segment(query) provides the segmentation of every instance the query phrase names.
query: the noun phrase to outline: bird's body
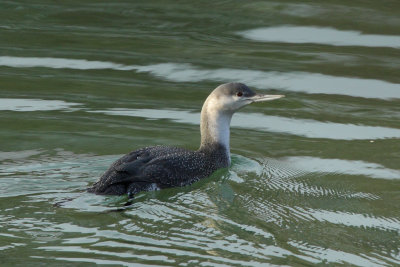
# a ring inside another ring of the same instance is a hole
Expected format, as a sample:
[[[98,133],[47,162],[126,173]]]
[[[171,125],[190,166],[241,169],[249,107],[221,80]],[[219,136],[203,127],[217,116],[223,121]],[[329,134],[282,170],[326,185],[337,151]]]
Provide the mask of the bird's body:
[[[217,87],[209,96],[204,103],[201,114],[201,144],[198,150],[192,151],[177,147],[155,146],[143,148],[132,152],[115,161],[99,180],[87,191],[98,194],[117,195],[128,194],[132,196],[141,191],[151,191],[170,187],[185,186],[209,176],[218,169],[228,167],[230,163],[229,130],[232,114],[241,107],[251,103],[276,99],[283,96],[257,95],[244,84],[236,83],[229,83]]]
[[[150,191],[164,188],[182,186],[188,185],[210,175],[216,170],[228,166],[229,162],[225,152],[225,148],[221,146],[211,149],[205,149],[196,151],[192,151],[181,148],[162,146],[154,146],[139,149],[124,156],[112,164],[110,168],[106,171],[100,179],[89,191],[94,193],[120,195],[125,194],[134,195],[141,191]]]

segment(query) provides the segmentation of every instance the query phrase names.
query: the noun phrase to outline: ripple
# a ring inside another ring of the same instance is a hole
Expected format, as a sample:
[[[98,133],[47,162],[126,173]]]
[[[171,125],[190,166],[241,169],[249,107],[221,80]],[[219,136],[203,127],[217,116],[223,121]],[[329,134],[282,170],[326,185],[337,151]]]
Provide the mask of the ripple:
[[[293,241],[289,241],[288,244],[293,246],[298,249],[302,252],[309,256],[319,259],[322,261],[330,263],[331,262],[345,264],[352,264],[358,266],[378,266],[387,265],[386,262],[380,260],[376,258],[368,257],[364,257],[350,253],[342,251],[327,248],[323,248],[318,246],[307,244],[303,242]]]
[[[89,180],[92,180],[94,175],[97,177],[104,170],[104,166],[108,166],[115,158],[115,156],[97,156],[86,154],[77,154],[57,148],[55,151],[42,152],[28,151],[12,152],[14,159],[7,159],[0,164],[0,198],[33,194],[38,193],[59,193],[72,188],[85,188]],[[6,152],[6,155],[11,152]],[[5,154],[0,153],[0,156]]]
[[[363,214],[339,211],[333,211],[325,210],[317,209],[319,210],[297,208],[302,213],[307,214],[311,216],[316,220],[323,222],[327,222],[335,224],[341,224],[347,226],[365,228],[365,227],[382,229],[385,230],[392,230],[400,233],[400,220],[394,218],[380,217],[376,217]]]
[[[138,72],[146,72],[158,77],[177,82],[196,82],[210,80],[214,80],[222,82],[231,81],[239,81],[258,88],[267,89],[273,88],[283,90],[298,92],[304,92],[310,94],[324,94],[343,95],[356,97],[385,99],[400,98],[400,84],[391,83],[384,81],[373,79],[352,78],[327,75],[317,73],[297,72],[276,72],[272,71],[268,72],[253,70],[232,69],[226,68],[208,70],[195,67],[190,64],[165,63],[146,66],[137,69]]]
[[[358,31],[340,30],[327,27],[305,26],[279,26],[275,27],[261,28],[239,32],[238,34],[245,38],[257,41],[266,42],[297,43],[301,44],[306,43],[340,46],[350,46],[373,47],[381,47],[400,48],[400,36],[390,35],[365,34]]]
[[[371,214],[364,214],[345,211],[307,208],[293,205],[287,205],[284,203],[266,202],[259,198],[252,198],[246,205],[261,218],[267,221],[278,223],[283,220],[288,221],[305,221],[310,222],[315,221],[334,224],[349,227],[356,227],[361,229],[372,228],[387,231],[400,233],[400,220],[393,217],[375,216]]]
[[[353,160],[333,159],[325,159],[314,157],[300,156],[295,157],[289,157],[281,159],[293,168],[309,172],[332,173],[354,175],[360,175],[367,176],[372,178],[385,179],[400,179],[400,170],[389,169],[379,164],[366,162],[362,161]]]
[[[275,89],[313,94],[324,94],[343,95],[355,97],[386,99],[400,98],[400,84],[392,83],[383,80],[342,77],[321,74],[317,73],[299,72],[284,72],[249,70],[224,68],[216,69],[201,69],[190,64],[176,63],[165,63],[141,66],[137,65],[125,65],[111,62],[99,61],[91,61],[80,59],[46,58],[40,58],[0,56],[0,66],[5,66],[19,68],[33,67],[64,68],[83,70],[110,69],[124,71],[135,71],[139,73],[148,73],[154,76],[176,82],[182,82],[217,81],[221,82],[234,81],[240,81],[248,85],[263,89]]]
[[[316,219],[303,210],[299,210],[291,203],[285,206],[286,197],[300,199],[324,199],[329,198],[332,202],[337,201],[363,200],[372,201],[381,199],[381,197],[371,193],[355,191],[345,187],[329,186],[325,183],[321,184],[307,178],[311,177],[320,178],[319,180],[323,178],[324,173],[317,173],[312,175],[313,171],[306,168],[301,169],[284,159],[261,159],[257,166],[252,166],[249,171],[245,168],[235,164],[231,167],[232,171],[239,174],[242,179],[247,182],[242,186],[248,186],[257,192],[247,196],[246,190],[237,196],[245,202],[248,209],[256,212],[259,217],[268,222],[280,223],[284,217],[288,220],[305,220],[312,221]],[[275,198],[267,200],[265,196],[276,196],[278,195],[286,196],[283,200],[279,200],[275,204]]]
[[[376,200],[381,198],[377,195],[365,192],[356,192],[343,188],[337,189],[315,184],[300,178],[305,177],[310,177],[310,174],[315,173],[319,176],[334,173],[353,175],[363,175],[374,178],[392,179],[391,177],[387,178],[386,173],[387,172],[396,174],[397,170],[386,169],[378,164],[359,161],[350,161],[342,160],[350,167],[341,169],[339,164],[335,167],[334,163],[341,162],[341,160],[333,159],[333,166],[329,166],[329,159],[325,161],[326,165],[321,166],[314,168],[314,163],[318,166],[319,159],[323,161],[326,159],[310,158],[310,167],[307,163],[307,157],[300,157],[299,163],[296,162],[297,157],[289,157],[280,159],[262,159],[260,164],[264,170],[258,176],[267,178],[267,180],[262,179],[257,182],[257,187],[263,188],[268,191],[275,191],[280,190],[286,192],[294,193],[300,195],[318,197],[329,197],[351,199],[357,199]]]
[[[126,234],[116,230],[103,230],[78,226],[71,223],[53,224],[39,220],[29,219],[18,223],[18,226],[29,229],[41,230],[47,232],[60,232],[71,233],[75,232],[87,234],[91,234],[89,238],[85,238],[84,243],[89,239],[94,240],[100,237],[108,241],[90,242],[90,248],[77,245],[49,246],[42,246],[37,248],[47,252],[66,252],[75,255],[81,253],[83,259],[85,254],[89,255],[92,260],[94,255],[106,255],[121,258],[136,258],[146,262],[165,261],[173,263],[175,257],[183,256],[191,260],[206,259],[215,264],[224,264],[244,266],[252,266],[266,261],[273,257],[284,257],[288,255],[298,256],[285,249],[272,245],[258,244],[234,234],[227,236],[217,228],[213,228],[214,232],[209,231],[209,226],[197,223],[186,223],[186,219],[179,220],[175,226],[159,225],[157,235],[146,232],[143,226],[154,224],[153,218],[145,218],[139,221],[134,216],[142,211],[132,211],[135,220],[128,220],[120,224],[130,223],[140,228],[135,232],[140,234],[136,235],[130,231]],[[193,213],[187,206],[180,210],[192,215],[191,222],[213,215],[219,222],[220,216],[208,211],[202,213],[199,219],[199,211]],[[252,260],[247,261],[226,257],[227,253],[234,255],[240,254]],[[130,249],[125,252],[116,252],[115,248]],[[168,205],[168,203],[163,203],[154,200],[150,202]],[[245,226],[241,231],[245,233],[249,231]],[[164,218],[162,213],[159,218]],[[229,221],[225,219],[221,222]]]
[[[54,257],[53,259],[61,261],[84,263],[84,262],[91,263],[98,265],[115,265],[131,267],[138,266],[137,263],[123,262],[125,261],[117,260],[113,260],[97,259],[89,256],[88,258],[83,258],[73,257],[67,258],[69,257]],[[45,257],[37,256],[29,256],[33,258],[46,259]],[[152,264],[147,264],[141,263],[140,266],[156,266]],[[80,250],[76,251],[79,252],[79,251]]]
[[[37,243],[36,252],[31,257],[47,257],[55,260],[104,264],[114,264],[130,266],[130,260],[144,264],[169,264],[174,265],[184,257],[186,262],[192,262],[195,266],[201,263],[206,265],[255,266],[285,260],[289,258],[315,264],[324,261],[327,256],[321,251],[322,255],[310,253],[302,250],[292,249],[281,240],[277,240],[272,229],[277,225],[281,231],[282,221],[288,220],[301,226],[303,221],[312,222],[329,223],[345,227],[374,228],[381,230],[399,231],[400,225],[397,219],[360,214],[352,212],[309,208],[291,204],[273,202],[266,198],[266,194],[254,194],[253,189],[262,190],[262,186],[254,187],[247,179],[240,159],[233,169],[247,182],[240,185],[247,192],[251,192],[248,198],[249,205],[241,206],[236,198],[229,208],[235,212],[237,207],[247,216],[252,217],[247,211],[255,212],[259,221],[255,221],[254,217],[247,221],[234,216],[228,216],[215,198],[215,194],[208,192],[215,184],[209,183],[206,190],[197,190],[192,188],[188,191],[171,189],[173,193],[168,195],[168,190],[156,193],[164,196],[139,199],[122,213],[98,213],[108,210],[119,201],[114,198],[99,197],[91,194],[73,193],[69,190],[57,193],[47,192],[28,196],[27,203],[41,202],[46,203],[54,203],[64,198],[73,198],[60,208],[70,208],[82,213],[77,221],[66,221],[58,216],[44,217],[36,213],[37,218],[20,218],[11,216],[4,220],[4,225],[10,231],[28,232],[32,235],[51,236],[52,244]],[[111,157],[93,157],[99,164],[78,166],[74,164],[85,162],[90,158],[86,155],[77,155],[67,151],[58,151],[55,157],[49,157],[46,153],[29,155],[25,150],[26,160],[33,160],[37,163],[39,158],[48,175],[62,167],[55,159],[67,163],[66,173],[71,172],[74,180],[80,180],[85,176],[88,169],[94,171],[106,162],[111,161]],[[268,186],[270,180],[262,179],[266,172],[273,175],[273,179],[290,180],[314,169],[301,170],[302,168],[288,170],[284,167],[297,158],[284,158],[275,161],[270,170],[264,170],[262,165],[253,160],[247,160],[250,172],[257,174],[256,180]],[[333,193],[326,189],[300,182],[311,191],[321,190],[319,196],[327,196]],[[329,262],[341,262],[339,257],[333,253],[329,253]],[[26,168],[32,179],[32,170],[37,170],[41,167],[34,164]],[[93,216],[105,222],[97,224]],[[317,248],[309,247],[312,252],[319,252]],[[293,181],[293,190],[300,191]],[[272,192],[281,189],[271,186]],[[75,172],[82,172],[81,176],[74,176]],[[20,170],[15,164],[12,171]],[[84,213],[90,211],[90,216]],[[366,261],[374,262],[372,258]]]
[[[9,245],[1,246],[0,247],[0,251],[8,250],[10,249],[14,249],[21,246],[26,246],[26,244],[22,243],[10,243]]]
[[[102,250],[89,249],[78,246],[43,246],[45,247],[40,247],[37,249],[41,249],[45,251],[49,251],[70,252],[75,252],[91,254],[102,255],[114,256],[120,258],[129,258],[142,259],[144,258],[148,261],[158,261],[172,263],[176,261],[171,260],[167,257],[163,256],[141,255],[136,255],[132,253],[116,252],[110,252]]]
[[[338,140],[364,140],[394,138],[400,138],[400,129],[384,127],[337,123],[331,122],[322,122],[309,119],[295,119],[278,116],[273,116],[256,113],[239,113],[234,115],[231,123],[231,127],[260,130],[262,131],[282,133],[303,136],[310,138],[322,138]],[[200,113],[196,113],[183,110],[140,109],[121,109],[115,108],[113,109],[87,111],[89,112],[111,115],[141,117],[148,119],[169,119],[175,122],[191,124],[199,124],[200,120]]]
[[[59,69],[62,68],[70,69],[87,70],[104,69],[127,70],[132,70],[136,68],[135,66],[126,66],[126,65],[109,62],[101,61],[93,61],[82,59],[69,59],[63,58],[41,57],[22,57],[4,56],[0,56],[0,66],[4,66],[18,68],[42,67]]]
[[[60,100],[54,100],[32,99],[28,99],[6,98],[0,98],[0,111],[6,111],[4,110],[24,112],[35,111],[47,111],[62,110],[66,110],[70,111],[77,110],[71,107],[81,105],[80,103],[75,103],[67,102]]]
[[[43,152],[40,150],[24,150],[20,151],[16,151],[8,152],[0,151],[0,161],[3,160],[19,160],[29,158],[29,157],[41,154]]]

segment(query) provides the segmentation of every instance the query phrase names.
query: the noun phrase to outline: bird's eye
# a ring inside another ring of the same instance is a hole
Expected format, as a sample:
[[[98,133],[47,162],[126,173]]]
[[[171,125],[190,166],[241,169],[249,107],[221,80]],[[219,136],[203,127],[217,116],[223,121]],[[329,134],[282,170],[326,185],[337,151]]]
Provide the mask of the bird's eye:
[[[239,97],[240,97],[244,94],[242,92],[238,92],[237,95]]]

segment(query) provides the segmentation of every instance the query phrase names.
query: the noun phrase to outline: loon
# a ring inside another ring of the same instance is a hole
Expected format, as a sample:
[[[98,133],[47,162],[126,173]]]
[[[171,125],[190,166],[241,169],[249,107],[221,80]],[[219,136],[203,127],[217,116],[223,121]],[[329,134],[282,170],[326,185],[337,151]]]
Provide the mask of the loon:
[[[93,186],[87,189],[91,193],[106,195],[121,195],[128,194],[129,198],[142,191],[151,191],[171,187],[176,187],[189,185],[201,179],[209,176],[218,169],[229,167],[231,162],[230,155],[230,124],[232,116],[238,109],[254,102],[268,101],[284,97],[284,95],[269,95],[257,94],[244,84],[240,83],[227,83],[219,86],[211,92],[204,103],[201,112],[201,143],[198,151],[192,151],[177,147],[157,146],[146,147],[130,152],[113,163],[110,167]]]

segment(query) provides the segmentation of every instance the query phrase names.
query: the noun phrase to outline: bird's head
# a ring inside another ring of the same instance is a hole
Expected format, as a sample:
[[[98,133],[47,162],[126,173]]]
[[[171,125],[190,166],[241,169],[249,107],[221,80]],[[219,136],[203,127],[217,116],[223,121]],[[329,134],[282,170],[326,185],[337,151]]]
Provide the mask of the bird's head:
[[[256,102],[270,101],[284,97],[284,95],[273,95],[257,94],[244,84],[240,83],[227,83],[219,86],[211,93],[209,97],[213,106],[219,110],[224,111],[232,112],[233,113],[244,106]]]

